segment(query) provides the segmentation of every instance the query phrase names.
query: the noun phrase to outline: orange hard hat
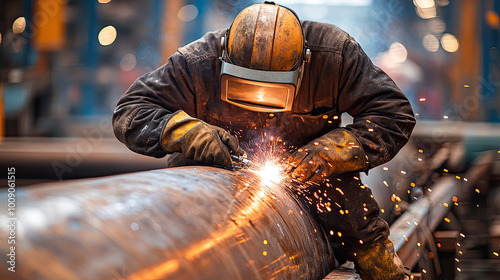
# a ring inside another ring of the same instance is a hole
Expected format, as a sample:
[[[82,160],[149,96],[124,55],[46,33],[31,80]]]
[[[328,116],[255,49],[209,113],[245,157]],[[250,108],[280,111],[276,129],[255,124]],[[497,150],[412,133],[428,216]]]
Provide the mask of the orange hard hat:
[[[285,7],[266,1],[266,2],[249,6],[239,13],[233,22],[227,36],[227,54],[230,61],[236,65],[256,70],[273,71],[289,71],[301,65],[304,49],[305,42],[301,24],[296,14],[291,10]]]

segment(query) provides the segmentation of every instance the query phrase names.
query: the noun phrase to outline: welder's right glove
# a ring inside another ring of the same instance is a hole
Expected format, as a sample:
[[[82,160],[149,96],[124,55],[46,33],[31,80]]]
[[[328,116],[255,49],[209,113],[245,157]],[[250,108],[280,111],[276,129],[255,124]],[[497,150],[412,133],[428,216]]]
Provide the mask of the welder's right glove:
[[[304,182],[308,181],[316,183],[320,183],[326,178],[347,172],[354,171],[364,171],[368,165],[365,154],[360,143],[352,133],[344,129],[339,128],[331,131],[307,144],[299,149],[288,158],[287,172],[291,172],[291,176]]]
[[[238,139],[225,130],[219,127],[211,125],[201,120],[191,117],[183,111],[179,110],[173,114],[166,124],[162,131],[161,140],[163,149],[168,153],[180,152],[187,158],[203,164],[214,165],[231,168],[231,159],[230,154],[243,155],[244,151],[239,146]]]

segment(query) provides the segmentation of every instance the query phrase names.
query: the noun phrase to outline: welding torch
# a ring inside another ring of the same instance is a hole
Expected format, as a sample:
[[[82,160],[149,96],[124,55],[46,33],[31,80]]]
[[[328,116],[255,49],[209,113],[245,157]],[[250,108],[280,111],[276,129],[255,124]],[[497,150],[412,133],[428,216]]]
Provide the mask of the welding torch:
[[[252,162],[246,158],[236,155],[231,155],[233,168],[236,169],[242,169],[246,167],[247,169],[252,163]]]

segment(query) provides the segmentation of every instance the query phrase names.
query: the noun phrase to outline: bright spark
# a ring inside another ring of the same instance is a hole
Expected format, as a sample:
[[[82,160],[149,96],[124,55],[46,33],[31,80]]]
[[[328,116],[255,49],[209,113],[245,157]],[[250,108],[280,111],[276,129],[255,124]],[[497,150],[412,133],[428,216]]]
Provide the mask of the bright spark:
[[[271,183],[277,184],[283,181],[284,177],[284,173],[283,166],[280,165],[270,160],[269,160],[263,163],[263,165],[258,167],[255,171],[255,173],[259,175],[261,179],[261,182],[266,185],[273,184]]]
[[[260,179],[262,184],[269,186],[284,182],[286,173],[286,165],[283,161],[284,153],[286,145],[279,137],[269,136],[265,132],[261,141],[255,143],[248,149],[252,155],[250,159],[252,163],[249,170],[255,173]]]

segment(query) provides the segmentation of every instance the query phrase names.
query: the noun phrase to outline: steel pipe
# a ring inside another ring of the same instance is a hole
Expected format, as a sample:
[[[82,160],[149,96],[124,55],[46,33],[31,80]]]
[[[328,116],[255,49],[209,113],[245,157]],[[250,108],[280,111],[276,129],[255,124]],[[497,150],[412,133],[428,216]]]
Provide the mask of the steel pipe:
[[[10,264],[3,260],[1,264],[0,279],[229,279],[321,279],[331,270],[333,257],[324,235],[311,215],[286,187],[273,184],[264,184],[250,171],[232,171],[208,167],[182,167],[107,177],[46,184],[15,189],[16,203],[15,216],[10,216],[3,208],[0,214],[0,236],[9,236],[8,222],[15,217],[15,272],[8,271]],[[0,244],[0,254],[4,260],[11,250],[10,246],[4,239]],[[7,190],[0,193],[0,201],[7,201]]]

